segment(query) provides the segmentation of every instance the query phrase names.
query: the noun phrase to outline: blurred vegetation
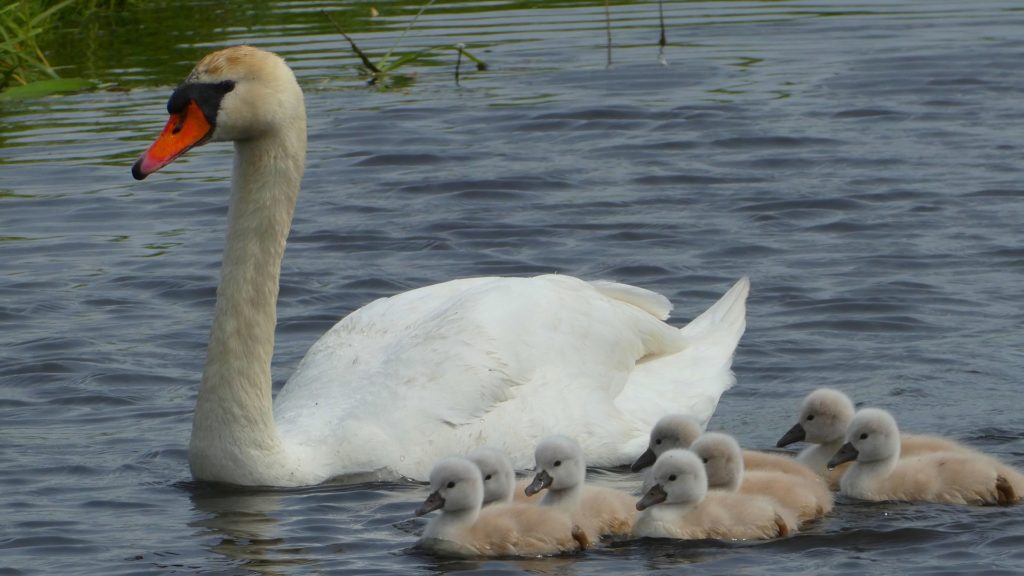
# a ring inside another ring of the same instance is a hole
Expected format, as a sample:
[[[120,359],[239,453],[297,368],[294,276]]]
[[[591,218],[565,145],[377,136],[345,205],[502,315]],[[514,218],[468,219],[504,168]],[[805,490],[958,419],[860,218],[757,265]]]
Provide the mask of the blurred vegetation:
[[[604,6],[609,0],[498,0],[483,3],[478,0],[248,0],[0,0],[0,99],[33,84],[33,96],[68,85],[69,79],[88,79],[86,85],[99,84],[121,88],[176,84],[193,63],[214,48],[243,41],[259,44],[265,39],[295,38],[294,42],[320,44],[341,30],[356,41],[368,44],[365,34],[419,27],[418,14],[429,4],[428,15],[438,16],[507,10],[544,9]],[[343,53],[321,52],[323,58],[336,59],[340,69],[348,67],[375,76],[413,63],[417,66],[449,66],[463,58],[481,68],[485,64],[457,45],[425,46],[417,42],[402,41],[404,51],[393,49],[372,61],[377,73],[358,57]],[[610,0],[612,5],[633,4],[651,0]],[[400,74],[390,74],[389,82],[400,81]]]
[[[15,95],[36,96],[48,93],[81,89],[93,85],[88,81],[72,78],[63,78],[42,49],[53,41],[57,30],[67,28],[70,23],[86,21],[98,14],[114,12],[132,6],[141,5],[141,0],[15,0],[0,9],[0,90],[6,96]]]
[[[433,4],[435,0],[429,0],[420,9],[415,16],[407,25],[396,43],[375,64],[368,54],[364,52],[346,32],[343,26],[330,13],[323,11],[324,15],[341,36],[348,42],[353,52],[360,60],[362,64],[359,68],[361,73],[370,77],[369,84],[377,84],[387,79],[388,75],[399,69],[403,66],[422,59],[437,51],[455,51],[458,55],[458,61],[459,65],[463,56],[474,63],[478,70],[486,70],[486,63],[469,53],[463,44],[452,45],[448,44],[432,46],[423,49],[401,54],[395,54],[398,45],[425,10]],[[455,74],[456,83],[458,82],[459,70],[458,65]],[[375,7],[372,13],[377,14]]]

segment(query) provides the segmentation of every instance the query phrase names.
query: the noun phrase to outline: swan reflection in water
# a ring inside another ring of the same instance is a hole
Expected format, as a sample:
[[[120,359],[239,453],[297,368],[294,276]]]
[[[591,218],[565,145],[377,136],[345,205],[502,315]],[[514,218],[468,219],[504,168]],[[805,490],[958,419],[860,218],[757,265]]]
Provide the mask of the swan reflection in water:
[[[196,539],[203,542],[210,551],[225,558],[234,567],[269,576],[283,576],[294,572],[296,567],[314,564],[315,560],[304,553],[303,547],[290,545],[282,533],[283,529],[277,514],[281,510],[283,493],[275,490],[240,490],[236,488],[189,483],[190,499],[198,518],[188,524],[196,530]]]

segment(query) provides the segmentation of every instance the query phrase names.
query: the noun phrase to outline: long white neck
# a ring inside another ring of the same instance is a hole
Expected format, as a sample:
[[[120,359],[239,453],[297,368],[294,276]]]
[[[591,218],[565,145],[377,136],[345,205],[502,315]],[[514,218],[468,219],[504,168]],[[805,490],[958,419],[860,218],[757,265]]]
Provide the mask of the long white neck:
[[[273,418],[271,372],[280,268],[303,171],[306,142],[305,122],[291,124],[286,132],[277,132],[259,139],[236,142],[226,244],[207,359],[197,401],[190,444],[189,460],[194,478],[247,485],[289,485],[301,483],[301,462],[282,445]]]

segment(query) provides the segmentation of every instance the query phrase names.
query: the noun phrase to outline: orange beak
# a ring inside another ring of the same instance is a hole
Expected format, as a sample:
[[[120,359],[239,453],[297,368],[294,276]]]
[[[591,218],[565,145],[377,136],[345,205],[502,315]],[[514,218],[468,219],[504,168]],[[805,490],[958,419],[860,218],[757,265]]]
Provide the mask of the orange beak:
[[[210,135],[212,127],[199,107],[194,100],[190,100],[184,111],[177,114],[172,114],[159,137],[137,161],[133,166],[132,173],[137,180],[141,180],[150,174],[162,168],[193,147],[204,142]]]

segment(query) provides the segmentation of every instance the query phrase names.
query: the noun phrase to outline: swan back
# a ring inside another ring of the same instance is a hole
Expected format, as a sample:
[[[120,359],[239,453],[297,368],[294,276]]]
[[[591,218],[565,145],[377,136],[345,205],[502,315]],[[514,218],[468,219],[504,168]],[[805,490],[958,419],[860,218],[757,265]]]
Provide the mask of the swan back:
[[[483,501],[484,505],[501,502],[509,502],[513,500],[513,492],[515,488],[515,473],[509,458],[501,451],[491,447],[481,447],[470,452],[466,457],[480,469],[483,482],[484,492]]]

